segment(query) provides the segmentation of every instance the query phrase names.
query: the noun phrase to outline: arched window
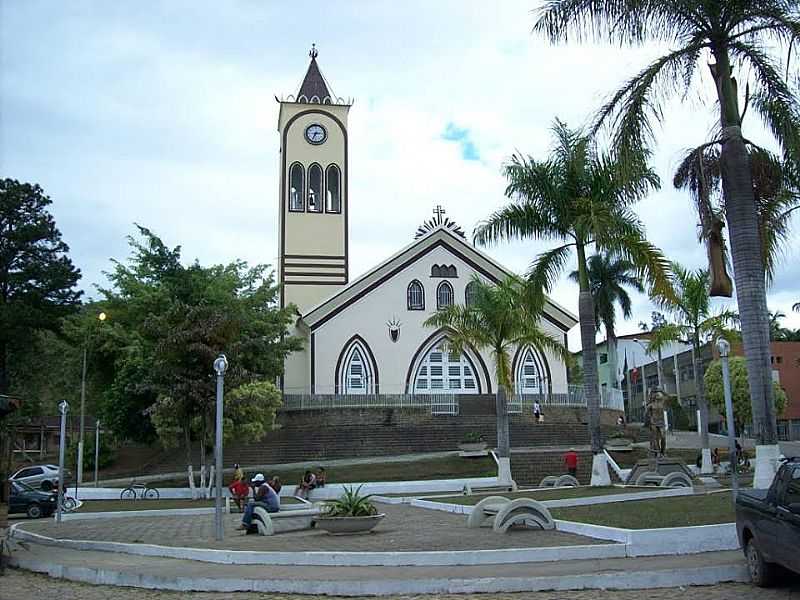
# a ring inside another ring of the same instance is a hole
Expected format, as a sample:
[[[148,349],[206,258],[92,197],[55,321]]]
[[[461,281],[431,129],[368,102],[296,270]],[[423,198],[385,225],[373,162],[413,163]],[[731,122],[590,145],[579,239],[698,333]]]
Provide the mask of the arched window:
[[[431,277],[442,277],[441,268],[439,265],[433,265],[431,268]]]
[[[343,354],[342,367],[339,376],[338,388],[341,394],[368,394],[375,393],[376,387],[376,376],[366,347],[359,339],[355,339],[346,349]]]
[[[327,167],[326,174],[326,211],[330,213],[341,213],[341,176],[340,171],[337,165],[332,164]]]
[[[424,289],[422,285],[418,280],[414,280],[409,285],[407,291],[407,304],[408,310],[424,310],[425,306],[424,297]]]
[[[451,353],[447,347],[447,338],[443,338],[430,349],[417,368],[413,384],[413,393],[426,394],[444,393],[451,394],[460,394],[479,393],[477,379],[473,365],[465,354],[458,355]]]
[[[304,175],[303,166],[299,163],[294,163],[290,169],[289,211],[304,212]]]
[[[533,351],[529,346],[522,351],[520,360],[517,365],[515,377],[517,394],[539,394],[543,392],[543,379],[541,374],[539,362],[537,361]]]
[[[465,289],[465,306],[469,307],[474,305],[477,291],[478,284],[474,281],[470,281],[467,285]]]
[[[313,212],[322,212],[322,186],[322,179],[323,175],[321,166],[315,163],[310,166],[308,172],[309,181],[308,190],[308,211]]]
[[[449,282],[443,281],[437,286],[437,309],[443,309],[453,304],[454,298],[454,294],[453,289]]]

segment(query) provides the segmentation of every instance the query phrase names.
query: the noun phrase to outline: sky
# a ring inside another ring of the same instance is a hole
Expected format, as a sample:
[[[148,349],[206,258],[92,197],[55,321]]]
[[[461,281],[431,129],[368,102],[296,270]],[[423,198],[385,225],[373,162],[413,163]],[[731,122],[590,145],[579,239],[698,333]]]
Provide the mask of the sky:
[[[506,202],[502,166],[515,151],[544,159],[550,144],[550,128],[556,116],[576,128],[586,123],[605,98],[625,80],[667,49],[654,46],[636,49],[588,44],[551,46],[531,32],[538,1],[468,2],[265,1],[71,2],[0,0],[0,176],[39,183],[53,200],[51,208],[74,261],[83,273],[81,288],[94,297],[112,258],[125,259],[135,222],[154,230],[169,246],[182,246],[184,259],[209,264],[243,259],[251,263],[276,264],[278,204],[278,97],[296,93],[308,65],[310,44],[317,44],[319,66],[336,95],[355,100],[349,116],[351,274],[361,274],[408,243],[437,203],[470,234],[475,225]],[[696,239],[696,219],[687,194],[672,189],[671,177],[683,150],[707,140],[715,109],[704,68],[696,93],[667,105],[653,162],[663,186],[635,207],[651,239],[671,259],[692,267],[705,267],[705,252]],[[786,312],[785,326],[800,327],[800,314],[790,309],[800,298],[800,240],[798,227],[769,294],[770,309]],[[520,274],[548,244],[526,241],[494,245],[486,251]],[[619,333],[633,333],[654,309],[646,296],[635,294],[633,319],[619,324]],[[551,294],[555,300],[577,314],[577,288],[564,275]],[[752,118],[745,134],[758,142],[770,143],[759,122]],[[568,338],[572,350],[580,345],[576,327]]]

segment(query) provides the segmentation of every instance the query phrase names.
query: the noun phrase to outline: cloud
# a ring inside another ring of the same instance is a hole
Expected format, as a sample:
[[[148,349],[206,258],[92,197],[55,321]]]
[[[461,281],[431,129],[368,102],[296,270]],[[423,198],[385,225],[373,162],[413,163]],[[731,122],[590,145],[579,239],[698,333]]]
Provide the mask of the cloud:
[[[53,212],[90,294],[112,258],[125,258],[133,221],[152,228],[169,246],[182,245],[186,261],[198,258],[205,264],[244,259],[251,263],[277,263],[279,151],[276,96],[295,93],[307,67],[310,44],[316,41],[321,69],[337,94],[356,99],[348,117],[351,273],[356,277],[413,240],[415,230],[439,203],[467,232],[506,201],[502,164],[515,151],[545,159],[551,142],[549,129],[556,115],[573,127],[584,125],[606,96],[665,49],[658,47],[626,49],[600,44],[551,46],[531,34],[531,0],[496,2],[489,9],[484,1],[317,3],[296,1],[289,10],[281,3],[179,1],[155,4],[145,11],[130,3],[55,3],[34,1],[2,3],[0,30],[0,163],[4,176],[40,183],[54,200]],[[634,207],[652,240],[669,257],[694,268],[705,265],[705,252],[696,239],[696,217],[687,196],[671,188],[672,174],[682,150],[706,140],[715,103],[701,95],[667,104],[653,163],[664,186]],[[799,327],[800,314],[786,309],[799,300],[797,251],[792,251],[770,291],[770,307],[782,309]],[[487,252],[520,274],[551,243],[525,240],[486,248]],[[620,334],[635,330],[639,320],[648,320],[653,307],[646,296],[634,295],[634,318],[620,324]],[[577,287],[564,276],[551,293],[556,301],[577,312]],[[747,135],[759,144],[769,136],[750,126]],[[572,349],[580,345],[577,330],[569,337]]]
[[[476,161],[480,160],[480,156],[476,146],[470,137],[470,130],[466,128],[460,128],[450,121],[446,126],[441,138],[447,141],[457,142],[461,150],[461,155],[464,160],[472,161]]]

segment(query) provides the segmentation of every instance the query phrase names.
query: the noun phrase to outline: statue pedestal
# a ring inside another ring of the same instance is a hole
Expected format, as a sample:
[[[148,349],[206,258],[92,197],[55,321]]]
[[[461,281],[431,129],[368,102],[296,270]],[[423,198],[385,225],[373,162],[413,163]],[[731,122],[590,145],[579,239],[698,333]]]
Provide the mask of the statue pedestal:
[[[660,457],[644,459],[638,461],[632,469],[626,481],[626,485],[641,485],[640,479],[646,474],[651,474],[665,477],[673,473],[683,473],[691,480],[693,475],[681,460],[665,456]]]

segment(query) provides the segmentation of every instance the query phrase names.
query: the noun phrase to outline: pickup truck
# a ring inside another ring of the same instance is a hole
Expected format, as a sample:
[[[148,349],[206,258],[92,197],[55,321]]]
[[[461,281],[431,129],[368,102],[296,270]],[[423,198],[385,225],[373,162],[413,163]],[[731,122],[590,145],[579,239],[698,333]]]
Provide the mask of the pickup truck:
[[[768,490],[742,490],[736,497],[736,521],[739,540],[746,557],[749,571],[753,583],[762,587],[770,584],[776,572],[776,565],[800,574],[800,457],[785,460]]]

